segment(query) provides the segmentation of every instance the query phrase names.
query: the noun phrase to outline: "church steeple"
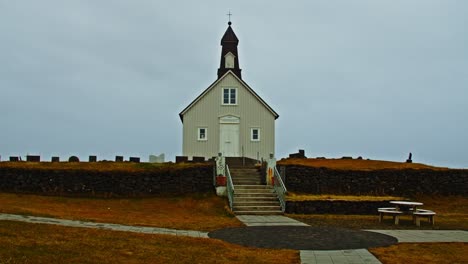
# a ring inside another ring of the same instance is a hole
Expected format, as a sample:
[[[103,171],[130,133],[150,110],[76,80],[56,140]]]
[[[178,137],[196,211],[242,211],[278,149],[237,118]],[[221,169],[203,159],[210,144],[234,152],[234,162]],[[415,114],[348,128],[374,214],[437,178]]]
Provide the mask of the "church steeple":
[[[220,67],[218,70],[218,79],[223,76],[226,72],[230,70],[240,78],[241,78],[241,69],[239,68],[239,64],[237,48],[239,41],[231,27],[231,21],[228,22],[228,27],[226,31],[221,40],[222,52],[221,54]]]

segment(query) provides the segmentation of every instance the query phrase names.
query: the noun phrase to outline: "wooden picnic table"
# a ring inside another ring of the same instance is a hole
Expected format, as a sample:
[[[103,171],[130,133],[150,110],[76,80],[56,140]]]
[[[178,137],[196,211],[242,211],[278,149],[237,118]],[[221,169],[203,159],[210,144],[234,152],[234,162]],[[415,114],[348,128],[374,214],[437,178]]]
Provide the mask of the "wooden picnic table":
[[[402,214],[407,214],[412,215],[414,223],[418,226],[420,226],[420,218],[428,218],[429,222],[434,226],[434,217],[436,213],[432,211],[423,209],[419,209],[416,207],[424,205],[420,202],[404,201],[390,201],[390,205],[391,204],[395,205],[395,208],[378,208],[379,216],[379,222],[383,222],[382,221],[384,214],[393,216],[396,226],[399,222],[399,216]]]

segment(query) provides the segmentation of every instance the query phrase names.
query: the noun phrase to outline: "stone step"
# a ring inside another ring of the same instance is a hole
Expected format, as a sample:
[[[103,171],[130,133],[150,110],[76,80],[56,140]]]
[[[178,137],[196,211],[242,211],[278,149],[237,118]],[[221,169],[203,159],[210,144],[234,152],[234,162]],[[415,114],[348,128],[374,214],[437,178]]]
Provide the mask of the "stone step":
[[[261,201],[252,201],[248,200],[250,201],[242,201],[244,202],[235,201],[233,202],[233,206],[280,206],[280,205],[279,201],[275,200]]]
[[[234,194],[234,198],[251,198],[255,197],[258,198],[262,197],[266,198],[273,197],[276,199],[277,199],[277,197],[276,193],[239,193],[235,192]]]
[[[231,175],[231,178],[234,179],[247,179],[252,178],[256,179],[260,179],[264,178],[258,175],[253,175],[249,174],[251,175]]]
[[[258,185],[259,181],[260,182],[262,181],[259,179],[232,179],[235,186],[236,185],[249,185],[248,182],[253,182],[254,184],[252,185]],[[247,183],[245,184],[241,184],[241,183],[245,182]]]
[[[235,185],[235,188],[236,190],[241,189],[268,189],[273,190],[272,186],[268,185]]]
[[[239,211],[281,211],[281,207],[279,205],[275,206],[254,205],[253,205],[249,206],[233,206],[233,210],[234,212]]]
[[[237,194],[241,194],[258,193],[264,193],[268,194],[270,193],[274,193],[274,191],[273,189],[257,188],[256,189],[250,188],[249,189],[235,188],[235,193]]]
[[[261,181],[251,180],[233,180],[233,182],[234,186],[239,185],[262,185]]]
[[[235,214],[240,215],[283,215],[283,212],[280,210],[274,210],[272,211],[234,211]]]
[[[261,174],[261,172],[255,169],[235,169],[231,170],[230,168],[230,173],[231,175],[244,174]]]
[[[277,201],[279,202],[277,197],[272,197],[274,196],[267,197],[261,196],[259,197],[234,197],[234,198],[233,202],[236,203],[253,202],[270,202],[272,201],[277,202]]]
[[[261,177],[257,175],[243,175],[239,176],[231,176],[232,179],[256,179],[261,180],[262,177]]]

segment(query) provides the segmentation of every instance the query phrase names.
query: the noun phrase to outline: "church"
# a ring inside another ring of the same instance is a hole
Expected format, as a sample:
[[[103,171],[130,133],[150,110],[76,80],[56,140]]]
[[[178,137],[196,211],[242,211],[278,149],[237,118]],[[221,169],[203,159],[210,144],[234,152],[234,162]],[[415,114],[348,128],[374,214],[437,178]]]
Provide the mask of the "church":
[[[239,41],[233,30],[229,21],[227,29],[221,40],[222,50],[220,60],[220,66],[217,72],[217,79],[186,107],[179,115],[183,125],[183,156],[212,158],[220,153],[226,157],[244,157],[258,160],[267,159],[270,155],[275,153],[275,120],[280,116],[242,79],[237,48]]]

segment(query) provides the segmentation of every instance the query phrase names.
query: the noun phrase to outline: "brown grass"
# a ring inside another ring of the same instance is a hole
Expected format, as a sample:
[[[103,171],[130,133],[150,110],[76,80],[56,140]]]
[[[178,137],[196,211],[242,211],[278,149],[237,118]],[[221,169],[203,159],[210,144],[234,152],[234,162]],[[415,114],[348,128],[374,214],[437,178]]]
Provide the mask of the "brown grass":
[[[438,263],[468,263],[468,243],[402,243],[388,247],[378,248],[373,248],[369,250],[372,253],[384,264],[405,264],[410,263],[415,264]]]
[[[296,250],[279,250],[248,248],[212,239],[191,238],[160,235],[139,234],[126,232],[65,227],[59,226],[0,221],[0,263],[120,263],[253,263],[275,263],[279,260],[283,263],[299,263],[299,256]]]
[[[322,194],[306,194],[300,193],[288,192],[287,196],[287,200],[292,201],[312,201],[329,200],[334,201],[332,200],[351,201],[378,201],[401,200],[406,200],[402,197],[388,196],[377,196],[359,195],[361,196],[353,195],[344,195]]]
[[[167,170],[180,169],[201,166],[211,166],[207,163],[142,163],[120,162],[0,162],[0,168],[34,169],[49,170],[75,170],[98,171],[133,171],[162,170]]]
[[[243,226],[240,222],[225,209],[226,205],[225,199],[209,194],[175,197],[167,197],[132,199],[116,199],[72,198],[0,193],[0,213],[7,213],[54,217],[66,219],[83,220],[131,225],[152,226],[179,229],[185,229],[209,231],[226,227]]]
[[[383,223],[379,223],[377,213],[374,215],[296,215],[292,214],[288,216],[304,222],[314,226],[330,226],[357,229],[455,229],[468,230],[468,197],[456,196],[420,196],[413,199],[424,203],[423,208],[435,211],[437,214],[435,218],[436,225],[433,227],[424,220],[421,221],[421,228],[414,225],[410,216],[401,216],[399,226],[394,226],[391,218],[386,218]]]
[[[278,162],[278,165],[298,165],[310,167],[322,167],[330,169],[343,170],[362,170],[366,171],[388,169],[423,169],[442,170],[446,170],[449,168],[436,167],[418,163],[393,162],[389,161],[369,160],[345,159],[283,159]]]

